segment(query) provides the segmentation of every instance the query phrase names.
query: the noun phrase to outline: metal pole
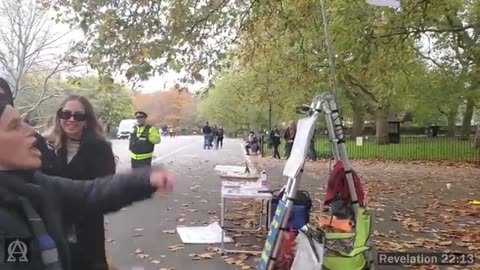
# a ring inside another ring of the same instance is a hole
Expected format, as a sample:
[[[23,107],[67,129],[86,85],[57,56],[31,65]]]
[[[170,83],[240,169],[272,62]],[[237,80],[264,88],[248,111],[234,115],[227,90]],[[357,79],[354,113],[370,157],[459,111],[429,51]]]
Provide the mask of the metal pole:
[[[269,101],[269,133],[272,129],[272,103],[273,102]]]
[[[328,53],[330,71],[332,79],[334,94],[335,98],[337,98],[337,85],[336,78],[335,65],[332,51],[328,28],[328,24],[325,7],[324,0],[320,0],[322,17],[324,29],[325,41],[327,49],[327,55]]]

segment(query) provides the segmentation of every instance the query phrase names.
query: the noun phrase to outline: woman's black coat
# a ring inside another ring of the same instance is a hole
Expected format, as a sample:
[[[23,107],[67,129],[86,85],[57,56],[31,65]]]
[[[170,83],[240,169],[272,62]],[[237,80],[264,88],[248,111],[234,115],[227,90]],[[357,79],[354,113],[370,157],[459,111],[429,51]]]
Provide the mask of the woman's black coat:
[[[67,148],[60,148],[57,153],[52,175],[58,176],[71,179],[84,180],[89,180],[105,176],[114,174],[116,169],[115,161],[111,146],[107,141],[97,138],[84,138],[81,143],[77,153],[69,163],[67,160]],[[84,270],[108,270],[107,260],[105,254],[105,244],[104,221],[103,214],[95,213],[77,217],[73,230],[66,233],[75,235],[76,243],[70,243],[72,255],[73,269]]]
[[[17,238],[33,238],[31,225],[22,210],[19,200],[20,196],[27,198],[39,214],[45,224],[47,231],[56,244],[61,262],[64,270],[72,270],[69,246],[65,237],[66,231],[78,215],[100,215],[116,211],[136,201],[143,200],[150,197],[154,191],[149,181],[149,170],[143,170],[128,174],[119,174],[88,181],[76,181],[59,177],[49,176],[39,172],[0,172],[0,236],[3,241],[5,236]],[[41,259],[38,246],[33,240],[30,247],[31,261],[27,263],[4,264],[0,263],[0,270],[41,270],[45,268]],[[0,254],[5,254],[3,243],[0,247]]]

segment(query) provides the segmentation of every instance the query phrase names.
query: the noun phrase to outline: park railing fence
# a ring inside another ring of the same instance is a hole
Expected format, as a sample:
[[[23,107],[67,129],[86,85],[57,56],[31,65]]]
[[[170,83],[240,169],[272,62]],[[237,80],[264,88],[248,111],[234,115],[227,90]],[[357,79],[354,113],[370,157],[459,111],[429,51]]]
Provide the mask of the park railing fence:
[[[400,142],[381,145],[377,144],[374,136],[363,136],[362,139],[347,137],[346,142],[347,152],[350,159],[394,160],[411,161],[415,160],[434,161],[446,161],[459,162],[480,163],[480,148],[475,148],[473,136],[467,139],[458,137],[437,136],[433,137],[426,135],[408,135],[400,137]],[[331,144],[327,136],[322,134],[314,139],[314,145],[315,153],[317,158],[332,158]],[[273,149],[270,144],[268,136],[263,135],[261,141],[261,148],[262,156],[268,157],[273,155]],[[284,158],[285,152],[285,143],[282,139],[282,143],[279,147],[280,155]]]

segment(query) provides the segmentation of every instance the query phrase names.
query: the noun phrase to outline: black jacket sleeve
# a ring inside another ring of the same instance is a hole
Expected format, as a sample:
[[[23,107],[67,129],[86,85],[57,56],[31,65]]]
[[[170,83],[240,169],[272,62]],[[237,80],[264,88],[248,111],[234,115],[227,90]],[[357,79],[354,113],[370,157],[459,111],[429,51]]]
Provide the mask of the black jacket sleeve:
[[[96,212],[105,214],[116,211],[131,204],[136,201],[140,201],[151,197],[155,190],[150,183],[150,170],[146,169],[144,170],[138,170],[128,174],[118,174],[88,181],[77,181],[60,177],[48,176],[38,171],[35,175],[36,181],[55,195],[66,210],[88,213]]]

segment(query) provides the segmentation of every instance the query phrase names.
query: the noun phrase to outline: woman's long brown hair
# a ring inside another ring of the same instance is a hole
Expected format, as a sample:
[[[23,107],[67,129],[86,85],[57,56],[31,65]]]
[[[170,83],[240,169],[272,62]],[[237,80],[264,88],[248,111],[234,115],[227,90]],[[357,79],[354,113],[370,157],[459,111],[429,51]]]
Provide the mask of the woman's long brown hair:
[[[59,113],[65,106],[69,101],[77,101],[81,103],[84,108],[86,115],[86,125],[84,131],[83,129],[82,137],[86,137],[86,136],[99,138],[100,139],[105,139],[103,129],[99,123],[96,116],[93,106],[89,100],[85,96],[77,95],[73,94],[64,99],[57,110],[54,119],[54,126],[50,130],[49,134],[46,134],[46,138],[56,151],[63,147],[64,142],[66,137],[60,123]]]

